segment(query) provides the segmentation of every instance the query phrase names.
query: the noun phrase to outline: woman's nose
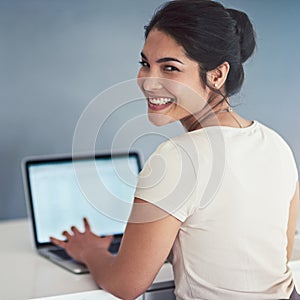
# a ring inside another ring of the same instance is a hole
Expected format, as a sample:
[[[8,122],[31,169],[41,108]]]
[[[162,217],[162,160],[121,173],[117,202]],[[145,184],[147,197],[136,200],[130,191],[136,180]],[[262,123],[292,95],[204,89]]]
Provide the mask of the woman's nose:
[[[162,89],[162,85],[161,78],[157,77],[146,77],[148,78],[144,78],[143,83],[143,89],[148,92],[150,92]]]

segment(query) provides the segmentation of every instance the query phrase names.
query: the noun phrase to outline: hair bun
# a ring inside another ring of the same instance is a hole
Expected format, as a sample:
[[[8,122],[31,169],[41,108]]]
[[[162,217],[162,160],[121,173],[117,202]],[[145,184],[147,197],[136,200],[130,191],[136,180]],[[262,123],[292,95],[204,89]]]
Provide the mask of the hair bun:
[[[247,15],[247,14],[244,13],[240,11],[233,9],[227,9],[227,10],[230,15],[236,22],[237,33],[239,36],[240,40],[240,44],[241,62],[243,63],[251,56],[254,51],[256,44],[255,39],[255,35],[253,27]]]

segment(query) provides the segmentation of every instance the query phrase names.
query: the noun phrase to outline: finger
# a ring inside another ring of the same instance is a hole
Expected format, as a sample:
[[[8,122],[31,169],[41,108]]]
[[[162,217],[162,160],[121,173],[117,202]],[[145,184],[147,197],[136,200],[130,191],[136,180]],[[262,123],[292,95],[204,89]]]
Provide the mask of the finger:
[[[63,235],[68,239],[70,239],[72,237],[69,233],[68,231],[63,231],[62,234]]]
[[[114,236],[112,235],[104,237],[109,241],[112,242],[114,238]]]
[[[72,226],[71,229],[74,234],[80,234],[81,232],[74,226]]]
[[[114,236],[112,235],[108,236],[106,236],[101,238],[102,240],[110,244],[113,240],[114,238]]]
[[[64,241],[57,239],[53,237],[50,237],[50,241],[54,244],[60,247],[64,248],[66,247],[66,243]]]
[[[103,246],[105,248],[109,248],[109,245],[110,247],[112,240],[113,242],[114,236],[107,236],[102,238]]]
[[[87,219],[88,218],[83,218],[85,230],[90,232],[91,230],[90,225]]]

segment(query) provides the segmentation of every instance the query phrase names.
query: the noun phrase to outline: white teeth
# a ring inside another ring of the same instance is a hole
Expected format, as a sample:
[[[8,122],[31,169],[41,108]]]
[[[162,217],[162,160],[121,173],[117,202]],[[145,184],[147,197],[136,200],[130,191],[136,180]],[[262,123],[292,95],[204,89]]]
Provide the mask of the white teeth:
[[[171,98],[148,98],[150,103],[153,104],[158,105],[162,105],[166,104],[170,102],[173,102],[173,99]]]

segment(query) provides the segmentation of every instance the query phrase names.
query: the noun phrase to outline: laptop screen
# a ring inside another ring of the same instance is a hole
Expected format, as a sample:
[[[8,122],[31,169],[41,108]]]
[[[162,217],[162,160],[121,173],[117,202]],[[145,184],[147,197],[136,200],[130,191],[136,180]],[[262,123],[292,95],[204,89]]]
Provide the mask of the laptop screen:
[[[140,168],[139,156],[135,153],[121,155],[102,155],[91,158],[78,158],[72,162],[72,158],[62,159],[56,159],[40,161],[34,160],[26,162],[26,170],[28,194],[34,226],[36,244],[50,243],[49,237],[52,236],[59,238],[63,238],[62,231],[68,229],[74,224],[80,231],[83,231],[83,216],[89,220],[92,230],[99,235],[122,234],[124,231],[134,197],[134,193]]]

